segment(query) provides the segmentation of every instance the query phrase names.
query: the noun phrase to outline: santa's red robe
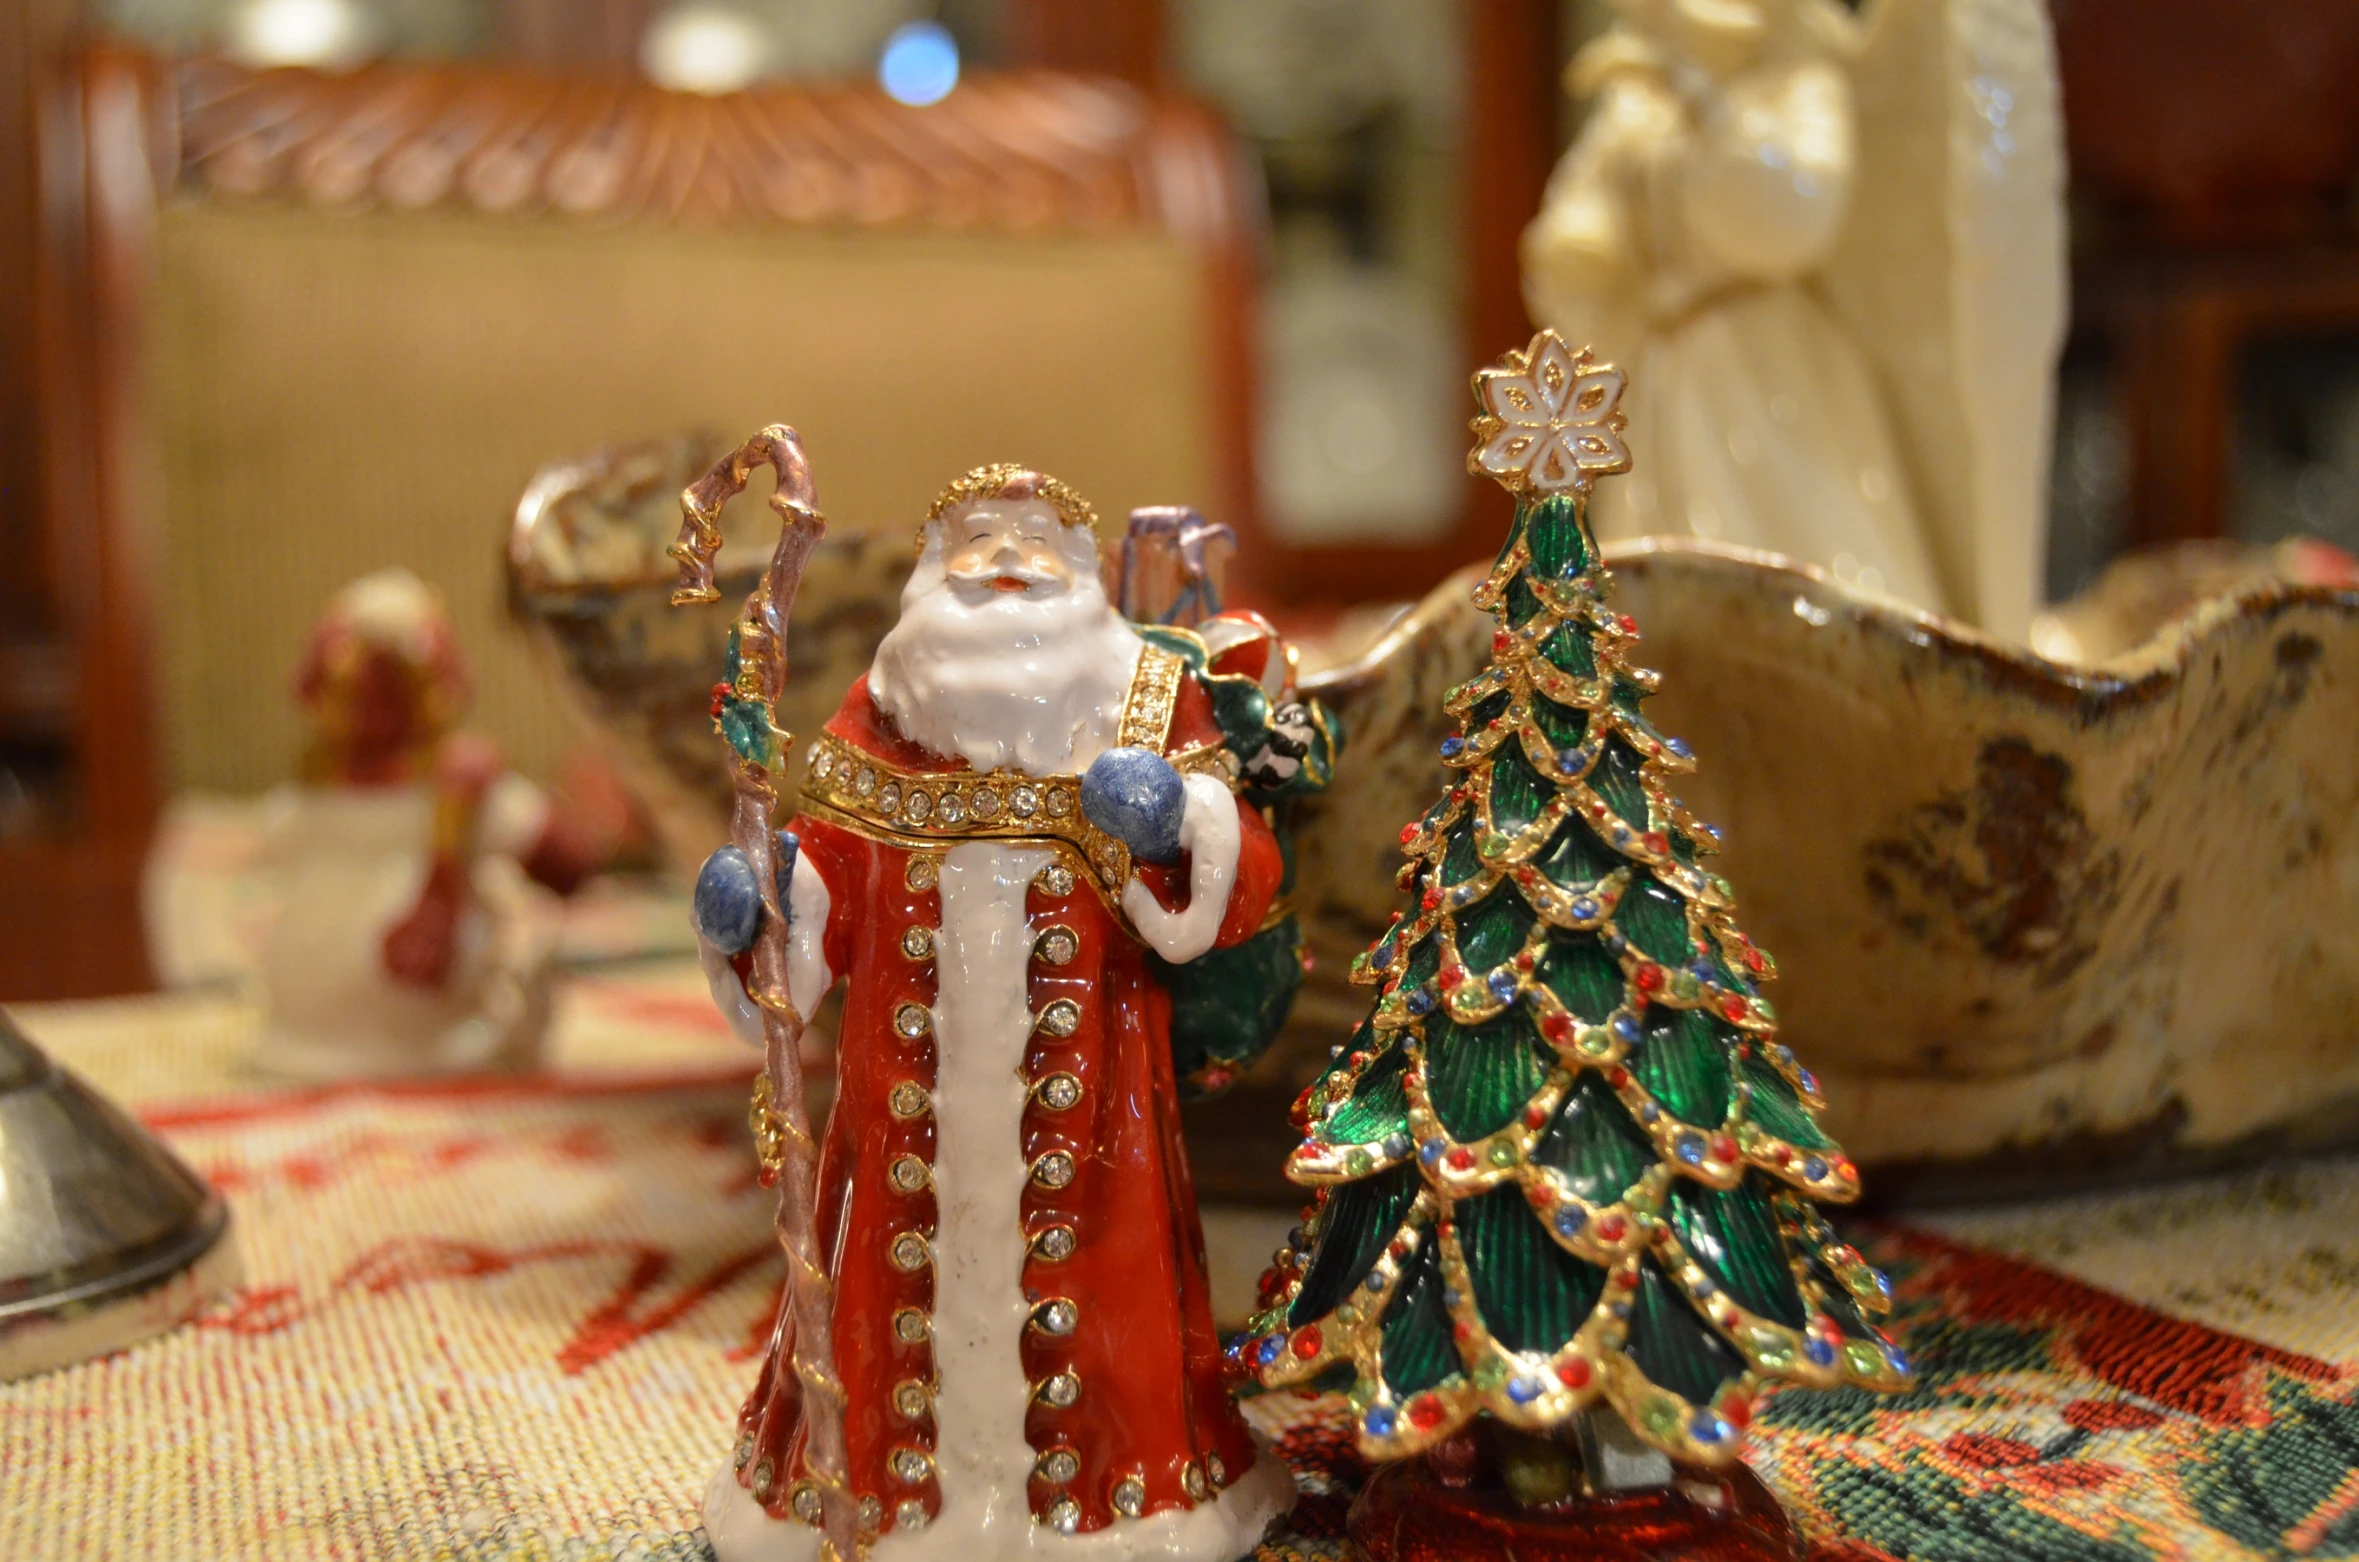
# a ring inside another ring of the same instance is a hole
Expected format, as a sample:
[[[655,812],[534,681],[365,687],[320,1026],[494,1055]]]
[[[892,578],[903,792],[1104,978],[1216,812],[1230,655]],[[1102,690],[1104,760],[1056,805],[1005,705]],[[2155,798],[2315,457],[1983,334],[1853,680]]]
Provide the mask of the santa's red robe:
[[[1033,1029],[1022,1045],[1022,1104],[1006,1107],[1014,1184],[1005,1240],[1029,1318],[1020,1335],[1020,1377],[970,1367],[968,1381],[1009,1383],[1029,1401],[1021,1416],[1030,1515],[1053,1530],[1085,1531],[1211,1501],[1254,1468],[1255,1448],[1225,1389],[1208,1295],[1206,1255],[1179,1130],[1166,994],[1147,971],[1142,942],[1119,911],[1119,892],[1089,872],[1088,853],[1111,854],[1104,840],[1075,842],[1072,778],[1022,789],[1043,834],[1014,842],[1047,862],[1020,891],[1021,944],[995,957],[1018,962]],[[883,806],[902,791],[952,797],[966,823],[988,803],[1004,844],[1018,803],[1011,788],[899,737],[862,682],[854,686],[815,749],[832,780],[808,782],[797,831],[804,867],[825,882],[828,906],[819,947],[830,975],[850,977],[837,1048],[838,1088],[819,1163],[820,1244],[835,1283],[836,1368],[845,1387],[849,1482],[874,1533],[917,1527],[941,1514],[944,1497],[932,1396],[959,1391],[955,1344],[934,1337],[939,1203],[959,1190],[936,1186],[936,1025],[945,858],[963,839],[936,814],[921,832]],[[819,1510],[804,1461],[798,1383],[791,1365],[791,1310],[782,1308],[759,1384],[741,1412],[736,1477],[773,1517],[812,1522]],[[1217,943],[1234,944],[1259,928],[1281,877],[1280,851],[1260,814],[1239,802],[1240,851]],[[1164,752],[1183,768],[1216,774],[1220,732],[1194,678],[1166,681]],[[1135,870],[1168,909],[1187,902],[1190,863]],[[1050,802],[1066,827],[1062,838],[1047,827]],[[850,791],[855,764],[868,791]]]

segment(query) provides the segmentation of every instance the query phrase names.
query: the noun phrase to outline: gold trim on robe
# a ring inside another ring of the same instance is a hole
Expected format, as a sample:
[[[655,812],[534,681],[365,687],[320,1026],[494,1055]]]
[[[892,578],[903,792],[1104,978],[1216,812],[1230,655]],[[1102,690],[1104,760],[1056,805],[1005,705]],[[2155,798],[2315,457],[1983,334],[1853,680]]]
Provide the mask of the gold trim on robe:
[[[1128,847],[1087,820],[1080,805],[1080,778],[1068,774],[1039,777],[1004,769],[981,774],[966,764],[944,771],[904,770],[833,734],[822,733],[808,748],[800,805],[866,838],[919,850],[972,839],[1064,847],[1076,859],[1118,916],[1121,891],[1132,873]],[[1147,644],[1129,685],[1116,743],[1163,754],[1186,666],[1183,657]],[[1234,793],[1237,787],[1236,760],[1223,745],[1214,742],[1166,756],[1179,772],[1215,775]]]

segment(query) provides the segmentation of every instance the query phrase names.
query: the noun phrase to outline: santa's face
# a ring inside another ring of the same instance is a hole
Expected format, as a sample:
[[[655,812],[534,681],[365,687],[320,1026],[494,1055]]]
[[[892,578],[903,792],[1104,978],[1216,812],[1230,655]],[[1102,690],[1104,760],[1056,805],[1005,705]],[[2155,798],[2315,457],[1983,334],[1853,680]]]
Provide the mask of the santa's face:
[[[1040,500],[984,499],[964,505],[944,517],[944,570],[953,589],[969,596],[985,591],[1002,595],[1053,596],[1072,589],[1076,573],[1068,549],[1064,521],[1052,505]]]
[[[903,735],[938,753],[960,756],[979,769],[1013,768],[1037,775],[1075,772],[1111,744],[1142,643],[1111,605],[1098,575],[1095,536],[1040,500],[982,499],[958,506],[927,526],[923,549],[903,596],[900,618],[881,643],[870,673],[870,691]]]

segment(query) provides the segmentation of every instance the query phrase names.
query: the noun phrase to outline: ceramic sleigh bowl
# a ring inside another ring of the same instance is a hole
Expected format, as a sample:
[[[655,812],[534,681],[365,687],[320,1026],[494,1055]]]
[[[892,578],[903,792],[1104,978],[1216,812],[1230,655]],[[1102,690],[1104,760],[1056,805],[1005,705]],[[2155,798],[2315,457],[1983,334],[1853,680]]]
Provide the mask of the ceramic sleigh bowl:
[[[2359,1138],[2359,744],[2359,591],[2293,583],[2265,568],[2202,577],[2229,589],[2161,612],[2145,561],[2062,616],[2100,659],[2067,665],[2009,647],[1772,556],[1697,541],[1659,540],[1611,550],[1621,604],[1645,631],[1639,659],[1664,675],[1650,714],[1701,756],[1687,799],[1724,830],[1742,925],[1779,959],[1783,1034],[1828,1084],[1829,1126],[1886,1199],[1972,1198],[2131,1177]],[[706,709],[731,613],[669,609],[677,491],[725,447],[683,438],[546,468],[520,505],[510,545],[511,599],[580,715],[653,804],[671,857],[686,872],[723,833],[727,798]],[[1288,1146],[1282,1107],[1366,1010],[1342,974],[1396,907],[1397,830],[1436,793],[1443,691],[1486,665],[1492,622],[1470,603],[1471,571],[1442,584],[1363,652],[1304,681],[1345,718],[1349,739],[1335,790],[1301,806],[1297,898],[1317,962],[1274,1058],[1215,1114],[1191,1113],[1199,1189],[1213,1197],[1294,1197],[1275,1172]],[[815,732],[893,619],[910,559],[900,530],[874,538],[839,526],[812,561],[792,618],[790,730]],[[740,600],[768,552],[769,511],[748,504],[723,602]]]
[[[709,696],[737,610],[764,570],[777,539],[776,516],[750,500],[723,512],[724,549],[714,576],[721,603],[697,611],[669,606],[679,568],[666,552],[680,526],[679,492],[736,446],[714,434],[693,433],[610,448],[543,467],[528,486],[512,519],[506,556],[510,611],[542,657],[569,718],[602,747],[648,807],[668,862],[689,877],[712,845],[726,839],[730,791],[709,715]],[[809,562],[789,627],[790,686],[778,717],[787,730],[808,737],[818,730],[868,663],[895,615],[912,560],[906,541],[842,528],[831,530]]]
[[[2254,570],[2128,650],[2082,665],[2052,663],[1772,556],[1698,541],[1657,539],[1610,550],[1620,605],[1643,629],[1638,660],[1664,675],[1649,715],[1700,755],[1685,797],[1724,832],[1741,925],[1778,958],[1781,1032],[1827,1084],[1830,1132],[1867,1166],[1871,1193],[1900,1200],[1959,1199],[2134,1177],[2359,1138],[2359,742],[2359,593]],[[1324,966],[1304,998],[1332,1026],[1365,1007],[1338,972],[1392,909],[1398,826],[1425,808],[1438,784],[1441,693],[1485,664],[1492,621],[1467,601],[1471,572],[1435,591],[1361,658],[1310,683],[1345,716],[1350,737],[1336,787],[1301,826],[1301,901]],[[2138,618],[2138,594],[2102,583],[2072,615],[2086,645]]]

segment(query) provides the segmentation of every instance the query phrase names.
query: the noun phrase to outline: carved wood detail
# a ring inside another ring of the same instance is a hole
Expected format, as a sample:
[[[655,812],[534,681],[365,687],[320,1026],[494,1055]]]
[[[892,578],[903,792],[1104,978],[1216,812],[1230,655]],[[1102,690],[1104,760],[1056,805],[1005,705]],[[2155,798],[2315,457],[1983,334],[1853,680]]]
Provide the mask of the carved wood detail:
[[[639,82],[465,66],[390,62],[338,77],[297,70],[257,71],[212,58],[166,67],[181,180],[220,196],[296,198],[329,207],[468,208],[480,214],[867,227],[889,225],[1022,230],[1160,228],[1218,242],[1240,228],[1225,133],[1203,109],[1110,80],[1031,70],[973,77],[944,102],[919,109],[894,102],[872,83],[768,86],[715,98],[673,93]]]

